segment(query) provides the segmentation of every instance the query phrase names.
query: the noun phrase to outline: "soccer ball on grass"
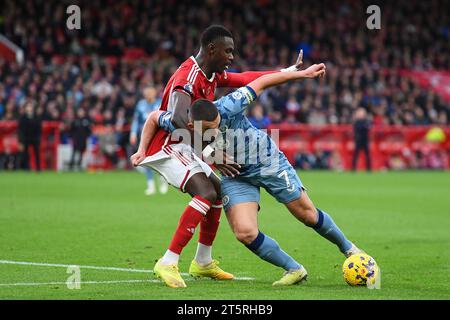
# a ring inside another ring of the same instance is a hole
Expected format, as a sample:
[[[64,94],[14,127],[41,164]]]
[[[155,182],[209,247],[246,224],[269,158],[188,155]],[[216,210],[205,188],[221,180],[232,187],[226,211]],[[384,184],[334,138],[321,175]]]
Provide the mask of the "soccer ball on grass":
[[[376,262],[373,258],[366,254],[361,253],[359,254],[355,254],[346,259],[343,265],[343,272],[344,280],[351,286],[371,286],[375,285],[380,276],[380,271],[378,266]]]

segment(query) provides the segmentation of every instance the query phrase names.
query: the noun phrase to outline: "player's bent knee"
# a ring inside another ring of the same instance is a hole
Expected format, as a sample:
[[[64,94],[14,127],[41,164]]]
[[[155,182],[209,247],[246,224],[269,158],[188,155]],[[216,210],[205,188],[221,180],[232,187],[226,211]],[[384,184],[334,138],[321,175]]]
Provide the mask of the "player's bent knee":
[[[235,232],[235,236],[237,240],[245,245],[249,245],[250,244],[255,240],[258,235],[258,230],[254,230],[246,229],[248,230],[236,231]]]
[[[197,173],[189,179],[186,185],[185,190],[192,196],[199,196],[206,200],[207,200],[213,204],[218,198],[218,193],[215,188],[212,182],[202,173]]]
[[[217,200],[217,193],[214,188],[206,190],[205,190],[200,193],[199,195],[203,198],[213,203]]]
[[[317,211],[314,207],[312,208],[308,208],[304,210],[303,223],[308,226],[313,226],[317,224]]]

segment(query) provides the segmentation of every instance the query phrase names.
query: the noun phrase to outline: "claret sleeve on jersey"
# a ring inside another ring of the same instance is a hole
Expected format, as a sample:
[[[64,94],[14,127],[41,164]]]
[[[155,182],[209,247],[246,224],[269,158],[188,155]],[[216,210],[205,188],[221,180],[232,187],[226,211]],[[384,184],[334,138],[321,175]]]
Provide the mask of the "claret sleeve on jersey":
[[[269,71],[248,71],[240,73],[228,72],[224,71],[221,75],[218,76],[218,87],[231,87],[236,88],[244,86],[264,75],[279,72],[278,70],[273,70]]]
[[[165,130],[165,131],[170,133],[174,131],[175,129],[175,128],[172,122],[172,113],[167,111],[161,114],[158,119],[158,126]]]
[[[214,103],[217,107],[223,118],[228,115],[232,116],[240,113],[244,111],[248,105],[255,100],[256,100],[257,96],[254,90],[250,86],[246,86],[240,88],[225,96],[215,101]]]
[[[173,91],[177,91],[182,92],[188,95],[192,98],[194,97],[194,88],[193,86],[194,82],[188,68],[184,68],[182,69],[176,73],[175,77],[173,78],[172,89]]]

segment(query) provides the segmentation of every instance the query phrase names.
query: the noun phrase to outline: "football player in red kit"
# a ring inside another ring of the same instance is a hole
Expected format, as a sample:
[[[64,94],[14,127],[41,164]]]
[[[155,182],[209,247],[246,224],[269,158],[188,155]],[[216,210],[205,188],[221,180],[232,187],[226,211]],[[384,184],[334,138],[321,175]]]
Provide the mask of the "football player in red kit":
[[[147,119],[142,131],[139,149],[131,158],[133,165],[143,165],[148,166],[159,172],[166,179],[168,183],[182,191],[190,194],[192,198],[182,214],[168,249],[162,258],[158,260],[154,268],[154,273],[172,288],[187,287],[178,270],[179,255],[195,233],[196,228],[200,223],[200,232],[196,255],[190,266],[189,273],[195,277],[207,277],[220,280],[233,280],[233,275],[220,269],[216,260],[212,259],[212,245],[218,229],[222,206],[220,195],[220,180],[209,166],[196,155],[191,145],[192,141],[181,143],[160,127],[154,132]],[[172,111],[172,122],[176,128],[187,128],[189,110],[192,103],[198,99],[207,99],[213,102],[216,87],[241,87],[267,73],[298,70],[302,62],[302,52],[296,64],[286,69],[260,72],[254,71],[239,73],[226,72],[233,61],[234,43],[231,32],[221,25],[212,25],[202,33],[200,50],[196,57],[191,56],[182,64],[169,80],[165,88],[160,110]],[[239,173],[239,165],[226,161],[215,165],[222,174],[232,176]]]

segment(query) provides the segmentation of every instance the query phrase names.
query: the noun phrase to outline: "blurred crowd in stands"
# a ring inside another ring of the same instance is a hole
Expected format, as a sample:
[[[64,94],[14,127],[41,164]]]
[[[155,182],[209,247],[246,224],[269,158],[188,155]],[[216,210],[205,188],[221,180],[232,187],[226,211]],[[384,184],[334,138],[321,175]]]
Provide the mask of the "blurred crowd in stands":
[[[77,110],[82,109],[91,123],[111,126],[126,135],[137,103],[145,86],[152,85],[161,93],[166,82],[182,61],[198,52],[200,32],[212,23],[224,24],[235,36],[235,61],[230,72],[235,71],[279,69],[293,64],[300,49],[304,49],[304,66],[323,61],[327,66],[327,77],[318,81],[303,81],[271,89],[264,93],[249,111],[249,117],[256,126],[263,128],[272,123],[342,124],[352,122],[352,114],[359,106],[366,109],[373,124],[445,125],[450,123],[450,103],[431,91],[423,88],[413,80],[400,74],[401,69],[428,70],[450,70],[450,26],[446,0],[379,1],[381,12],[381,30],[368,30],[366,25],[368,1],[296,1],[257,0],[253,1],[230,0],[182,1],[169,0],[141,1],[86,0],[74,1],[81,9],[81,30],[66,29],[66,3],[54,0],[42,1],[4,0],[1,9],[0,32],[24,50],[25,62],[21,65],[0,59],[0,120],[18,120],[28,102],[43,119],[60,121],[66,125],[67,132],[76,118]],[[220,95],[228,91],[220,89],[216,92]],[[118,139],[128,140],[119,134]]]

